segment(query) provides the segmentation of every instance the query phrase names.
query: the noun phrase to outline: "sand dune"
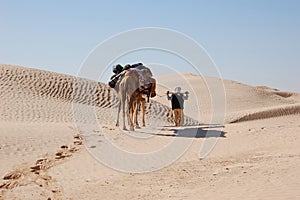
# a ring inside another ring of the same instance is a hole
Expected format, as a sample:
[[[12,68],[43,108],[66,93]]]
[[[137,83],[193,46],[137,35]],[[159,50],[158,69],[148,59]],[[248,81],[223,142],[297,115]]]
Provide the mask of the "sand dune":
[[[266,109],[255,110],[245,111],[238,116],[240,114],[235,114],[234,118],[230,121],[229,122],[231,123],[242,122],[246,121],[263,119],[277,117],[288,115],[291,115],[300,114],[300,105],[299,103],[297,104],[287,105],[274,107],[264,108]]]
[[[79,104],[89,106],[95,106],[95,109],[116,109],[118,100],[115,92],[104,83],[97,82],[86,79],[39,70],[31,69],[15,66],[1,65],[0,72],[1,98],[2,98],[0,110],[2,114],[0,120],[16,121],[45,122],[73,122],[72,104]],[[226,96],[226,108],[227,115],[226,122],[239,122],[238,118],[243,117],[243,121],[264,118],[261,114],[260,117],[250,117],[257,113],[264,112],[270,108],[270,112],[266,115],[269,117],[299,113],[297,105],[291,106],[285,106],[299,103],[299,94],[281,91],[265,87],[252,87],[232,81],[225,80],[224,85]],[[212,111],[211,98],[205,81],[201,76],[197,76],[190,74],[173,75],[158,77],[158,92],[161,96],[156,97],[146,106],[150,117],[155,116],[172,123],[170,104],[165,97],[165,91],[173,89],[177,84],[181,85],[185,89],[193,92],[188,103],[186,103],[187,109],[193,111],[189,113],[186,123],[191,125],[197,123],[196,120],[207,123]],[[79,122],[83,122],[87,123],[89,119],[75,119]],[[197,99],[199,108],[191,107],[197,105]],[[168,85],[167,89],[160,85]],[[190,82],[193,86],[187,86]],[[206,81],[210,79],[215,78],[206,78]],[[201,117],[197,117],[199,112]]]
[[[233,81],[227,80],[223,80],[224,88],[224,94],[226,94],[226,117],[224,121],[227,123],[275,117],[286,115],[299,113],[298,103],[300,102],[300,95],[296,93],[280,91],[263,86],[254,87]],[[159,94],[164,94],[166,90],[173,90],[174,87],[180,85],[184,91],[186,90],[191,93],[190,99],[187,103],[186,107],[190,116],[204,123],[210,123],[212,113],[214,109],[209,89],[207,85],[218,81],[218,79],[210,77],[203,77],[187,73],[182,74],[172,74],[158,77],[158,83],[161,85],[157,88]],[[165,105],[169,105],[164,96],[158,100]],[[238,119],[243,118],[242,121]]]
[[[93,81],[86,79],[69,76],[56,73],[33,69],[29,69],[17,66],[1,65],[0,72],[1,97],[3,100],[0,109],[1,114],[0,119],[2,120],[26,122],[74,122],[72,106],[77,105],[83,106],[82,111],[87,106],[94,106],[97,110],[106,109],[116,109],[118,104],[118,100],[115,92],[106,84]],[[153,99],[147,106],[147,111],[150,117],[155,116],[170,123],[172,120],[170,108],[159,103]],[[89,119],[78,117],[75,122],[89,123]],[[186,123],[189,124],[198,123],[187,116]],[[108,117],[113,125],[115,120]],[[98,116],[102,119],[105,116]],[[97,112],[99,115],[101,112]]]
[[[233,81],[199,76],[188,73],[173,74],[157,77],[158,87],[157,91],[158,95],[147,104],[146,128],[138,129],[134,133],[124,132],[115,127],[117,104],[118,100],[115,92],[104,83],[57,73],[11,65],[0,65],[0,177],[0,199],[197,199],[201,198],[216,199],[299,199],[300,173],[299,169],[300,159],[299,138],[300,95],[296,93],[281,91],[263,86],[254,87]],[[189,149],[173,164],[155,172],[140,174],[118,172],[97,162],[93,156],[99,154],[105,138],[124,151],[138,153],[154,152],[168,145],[176,139],[193,142]],[[185,127],[180,130],[173,130],[172,113],[165,95],[166,90],[172,90],[177,85],[190,92],[190,97],[185,106]],[[207,85],[222,81],[226,97],[225,108],[224,129],[211,123],[212,113],[215,109]],[[211,138],[218,138],[218,144],[207,158],[200,161],[198,157],[199,149],[205,140],[207,130],[213,130],[219,134],[211,135]],[[196,129],[197,135],[189,134],[200,124]]]

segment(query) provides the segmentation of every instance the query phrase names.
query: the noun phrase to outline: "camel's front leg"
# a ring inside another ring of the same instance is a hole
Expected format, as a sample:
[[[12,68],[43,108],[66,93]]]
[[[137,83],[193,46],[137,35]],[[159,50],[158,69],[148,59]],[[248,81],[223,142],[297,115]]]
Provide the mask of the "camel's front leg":
[[[136,128],[140,128],[138,121],[138,116],[139,102],[137,102],[139,101],[135,102],[134,109],[134,120],[135,126]]]
[[[133,119],[134,117],[134,108],[136,107],[132,106],[131,106],[129,111],[130,113],[130,118]],[[128,124],[130,127],[130,123],[128,119]]]
[[[145,127],[145,110],[146,112],[145,107],[145,99],[143,98],[141,99],[141,103],[142,117],[142,126]]]
[[[116,127],[120,126],[119,125],[119,118],[121,107],[121,102],[119,102],[118,109],[117,118]]]
[[[134,131],[134,128],[131,116],[130,115],[130,109],[132,109],[132,104],[128,103],[127,109],[126,114],[127,112],[127,117],[128,123],[130,127],[130,131]],[[129,100],[128,102],[130,102]]]
[[[122,105],[122,110],[123,124],[123,130],[127,130],[125,123],[125,103],[123,100]]]

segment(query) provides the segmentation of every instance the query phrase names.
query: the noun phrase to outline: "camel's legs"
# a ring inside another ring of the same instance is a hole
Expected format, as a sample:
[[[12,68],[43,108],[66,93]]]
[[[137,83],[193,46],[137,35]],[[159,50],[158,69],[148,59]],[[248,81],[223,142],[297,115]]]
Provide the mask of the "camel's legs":
[[[124,100],[126,99],[122,99],[121,102],[122,106],[122,110],[123,124],[123,130],[127,130],[125,123],[125,101]]]
[[[145,127],[145,99],[143,98],[141,98],[141,103],[142,117],[142,126]]]
[[[136,129],[137,128],[141,128],[139,126],[138,119],[138,115],[139,101],[136,101],[134,104],[134,121]]]
[[[131,105],[132,107],[132,105],[130,101],[128,101],[127,112],[126,111],[127,115],[127,119],[130,127],[130,131],[134,131],[134,128],[131,116],[130,115],[130,109],[132,109]],[[125,120],[124,123],[125,125]],[[125,116],[125,113],[124,114]]]
[[[121,107],[121,102],[119,102],[118,107],[117,120],[116,125],[118,128],[119,124],[119,118]]]

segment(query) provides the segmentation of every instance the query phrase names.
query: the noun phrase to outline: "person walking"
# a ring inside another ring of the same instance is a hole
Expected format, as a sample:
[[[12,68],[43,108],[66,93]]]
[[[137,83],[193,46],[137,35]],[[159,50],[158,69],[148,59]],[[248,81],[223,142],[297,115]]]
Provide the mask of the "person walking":
[[[176,87],[174,93],[169,91],[167,91],[167,99],[170,100],[171,100],[171,104],[173,112],[174,122],[175,122],[175,126],[179,126],[183,125],[184,121],[184,115],[183,111],[184,107],[184,101],[188,99],[189,92],[181,93],[181,87]]]

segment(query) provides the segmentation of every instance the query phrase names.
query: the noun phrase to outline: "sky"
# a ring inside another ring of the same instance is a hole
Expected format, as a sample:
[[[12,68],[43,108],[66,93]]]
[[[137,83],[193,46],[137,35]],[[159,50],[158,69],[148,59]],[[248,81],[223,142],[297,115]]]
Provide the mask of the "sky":
[[[228,79],[256,86],[263,85],[283,90],[300,92],[300,0],[218,0],[205,1],[197,0],[174,1],[170,0],[158,0],[88,1],[70,0],[34,1],[0,0],[0,63],[18,65],[74,75],[78,73],[80,67],[91,51],[100,43],[114,35],[133,29],[147,27],[158,27],[178,31],[192,38],[204,48],[216,64],[222,77]],[[137,56],[135,61],[133,56],[128,56],[128,62],[143,61],[139,54],[132,54]],[[186,69],[178,67],[179,72]],[[147,62],[152,62],[149,56]]]

